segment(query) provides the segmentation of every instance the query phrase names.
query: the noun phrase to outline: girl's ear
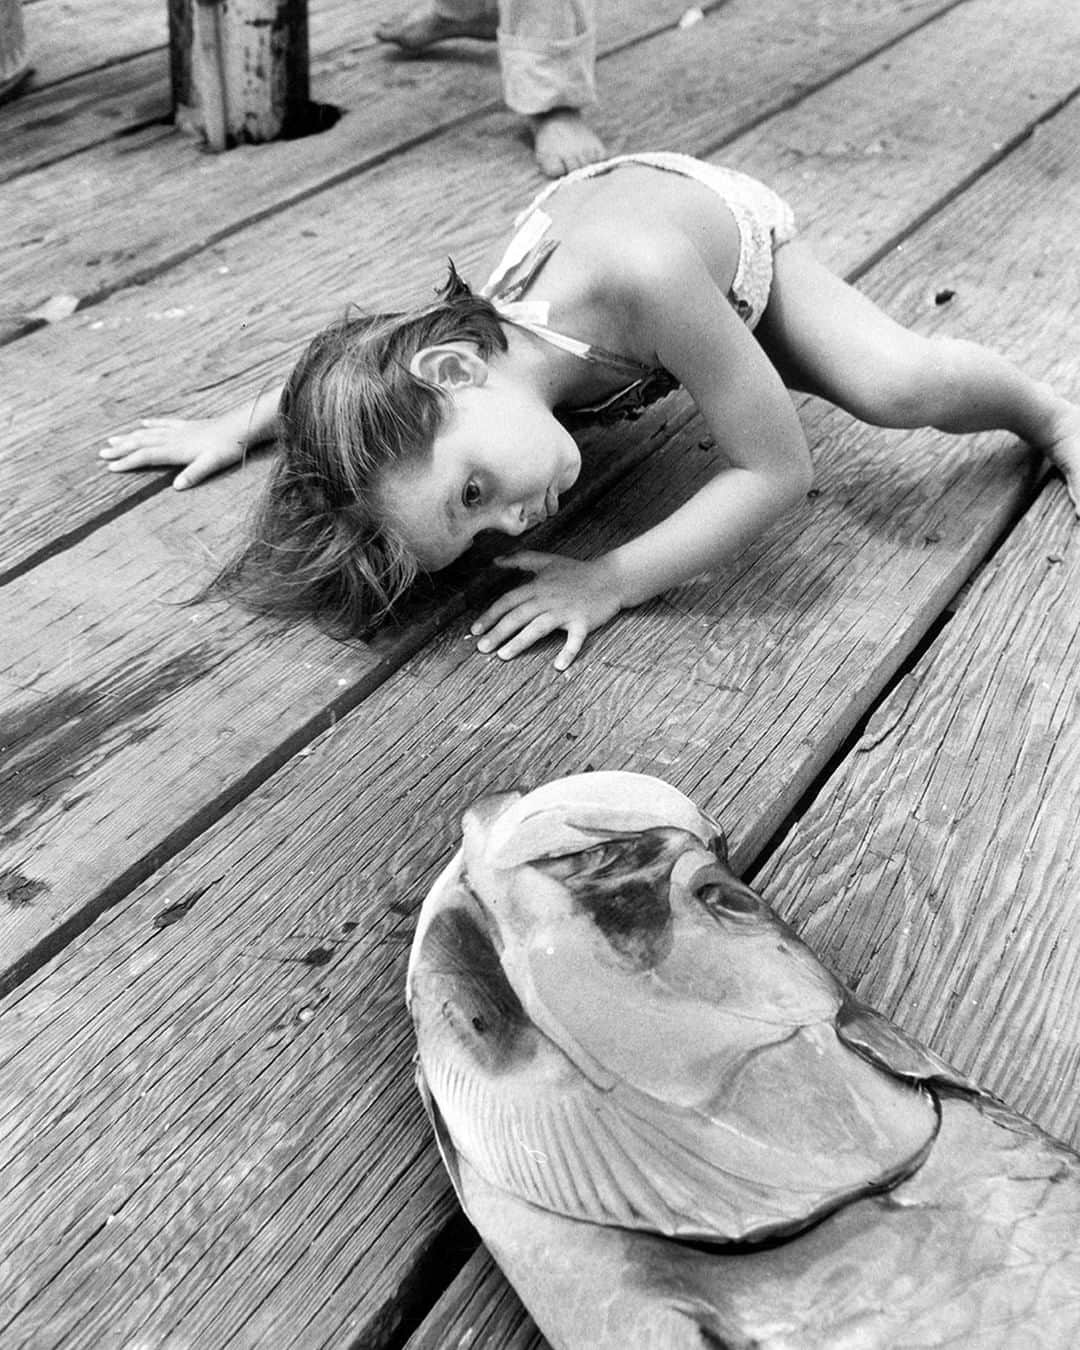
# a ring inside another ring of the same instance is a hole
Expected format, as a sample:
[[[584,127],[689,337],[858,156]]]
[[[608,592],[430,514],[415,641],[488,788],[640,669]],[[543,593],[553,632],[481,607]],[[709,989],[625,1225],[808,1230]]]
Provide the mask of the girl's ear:
[[[448,343],[419,349],[410,360],[409,368],[413,376],[429,384],[448,391],[472,385],[481,385],[486,381],[488,369],[487,363],[469,343]]]

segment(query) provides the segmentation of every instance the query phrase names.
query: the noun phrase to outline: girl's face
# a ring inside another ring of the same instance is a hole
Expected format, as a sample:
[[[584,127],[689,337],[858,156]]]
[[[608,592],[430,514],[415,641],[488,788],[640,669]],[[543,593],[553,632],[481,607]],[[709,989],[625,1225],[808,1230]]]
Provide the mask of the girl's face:
[[[445,567],[464,552],[480,532],[494,530],[515,536],[554,515],[561,496],[577,480],[581,464],[578,445],[534,391],[510,381],[487,379],[482,383],[464,384],[450,391],[450,413],[435,439],[430,461],[393,468],[382,485],[384,504],[419,562],[429,571]]]

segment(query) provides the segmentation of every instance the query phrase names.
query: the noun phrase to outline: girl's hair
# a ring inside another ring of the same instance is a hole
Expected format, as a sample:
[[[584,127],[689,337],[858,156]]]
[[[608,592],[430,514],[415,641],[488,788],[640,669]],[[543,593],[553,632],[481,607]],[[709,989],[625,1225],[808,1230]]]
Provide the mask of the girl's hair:
[[[444,391],[412,375],[408,363],[419,349],[449,341],[471,341],[484,358],[507,348],[507,338],[491,302],[473,293],[450,262],[448,279],[434,305],[416,313],[346,317],[313,338],[287,382],[279,408],[281,453],[257,507],[248,544],[213,579],[207,591],[226,593],[251,609],[284,617],[313,617],[336,636],[358,636],[386,617],[421,569],[381,507],[383,476],[392,467],[428,459],[447,410]]]

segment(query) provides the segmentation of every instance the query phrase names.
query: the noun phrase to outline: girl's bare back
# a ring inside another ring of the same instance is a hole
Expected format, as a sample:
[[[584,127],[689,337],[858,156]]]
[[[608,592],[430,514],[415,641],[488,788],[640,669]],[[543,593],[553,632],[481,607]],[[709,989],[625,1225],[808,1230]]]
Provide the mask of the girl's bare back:
[[[654,253],[657,278],[662,283],[665,254],[688,241],[702,259],[721,296],[729,293],[739,261],[740,239],[735,217],[715,191],[695,179],[644,164],[626,164],[613,171],[561,184],[540,207],[552,222],[545,236],[558,244],[527,296],[548,301],[561,328],[577,337],[649,361],[652,352],[638,352],[632,316],[619,312],[620,284],[623,260],[644,250]],[[486,261],[485,276],[494,270],[507,240],[503,238]]]

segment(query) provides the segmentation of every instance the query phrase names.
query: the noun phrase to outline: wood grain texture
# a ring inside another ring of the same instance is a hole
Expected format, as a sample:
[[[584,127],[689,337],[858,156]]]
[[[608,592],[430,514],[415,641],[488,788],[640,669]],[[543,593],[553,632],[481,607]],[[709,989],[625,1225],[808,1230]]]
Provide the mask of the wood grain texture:
[[[516,1294],[482,1247],[474,1253],[431,1314],[407,1342],[406,1350],[479,1350],[483,1347],[497,1347],[501,1350],[542,1350],[548,1344],[531,1321]]]
[[[139,4],[124,11],[123,23],[118,23],[116,5],[109,0],[24,0],[23,9],[28,51],[34,71],[28,90],[34,91],[106,65],[121,62],[167,42],[167,5]]]
[[[378,1344],[412,1264],[422,1260],[450,1209],[406,1067],[410,1035],[400,998],[413,911],[456,840],[460,806],[481,792],[601,765],[661,773],[730,825],[743,867],[869,704],[918,622],[938,612],[974,531],[1000,526],[1003,501],[1022,488],[1024,459],[995,437],[951,447],[946,470],[940,437],[891,437],[846,426],[820,438],[821,493],[794,543],[769,538],[727,581],[698,583],[604,632],[566,678],[546,670],[550,652],[482,670],[457,632],[445,632],[371,697],[7,999],[0,1020],[3,1259],[18,1256],[15,1291],[3,1308],[5,1338],[17,1346],[35,1329],[89,1346],[106,1318],[116,1335],[201,1344],[211,1326],[242,1337],[248,1328],[346,1327],[360,1343]],[[870,279],[872,287],[921,305],[913,280],[931,257],[958,270],[966,323],[1017,328],[1027,222],[1011,211],[1017,197],[1070,212],[1080,179],[1074,109],[980,182]],[[596,549],[640,509],[646,489],[632,476],[577,541]],[[1041,315],[1017,339],[1037,351],[1063,341],[1051,315]],[[708,466],[692,425],[666,453]],[[158,928],[154,920],[195,897],[179,919]],[[672,492],[692,489],[693,474],[674,471]],[[658,475],[640,466],[654,498]]]
[[[1072,508],[1056,486],[1041,497],[963,599],[943,634],[873,717],[860,739],[766,866],[759,883],[829,964],[842,969],[861,994],[961,1068],[1075,1147],[1080,1145],[1080,840],[1076,827],[1080,777],[1080,695],[1076,675],[1080,654],[1080,554]]]
[[[132,23],[117,24],[113,5],[108,11],[111,22],[62,0],[42,0],[31,9],[49,11],[49,22],[59,19],[59,34],[66,37],[71,47],[55,78],[43,78],[38,65],[26,92],[4,112],[5,135],[0,146],[0,183],[63,162],[52,174],[54,184],[94,181],[94,198],[58,192],[53,217],[54,244],[62,235],[60,223],[77,201],[98,210],[113,174],[126,175],[133,135],[141,130],[137,143],[147,155],[164,142],[186,152],[189,163],[198,149],[192,140],[173,133],[166,23],[167,4],[140,6]],[[375,46],[372,30],[379,7],[370,0],[320,0],[312,6],[313,76],[318,82],[355,62],[355,52]],[[84,243],[103,228],[99,217],[89,216],[77,233]],[[79,157],[90,148],[112,143],[92,166]],[[15,209],[26,186],[8,190],[5,214]],[[6,322],[0,320],[0,332],[10,331],[10,311]],[[83,33],[95,17],[102,26]],[[126,210],[138,215],[137,207],[129,198]],[[96,1],[91,10],[103,9]]]

